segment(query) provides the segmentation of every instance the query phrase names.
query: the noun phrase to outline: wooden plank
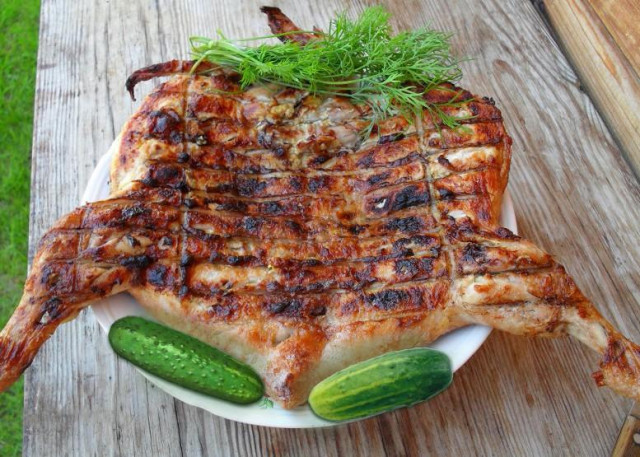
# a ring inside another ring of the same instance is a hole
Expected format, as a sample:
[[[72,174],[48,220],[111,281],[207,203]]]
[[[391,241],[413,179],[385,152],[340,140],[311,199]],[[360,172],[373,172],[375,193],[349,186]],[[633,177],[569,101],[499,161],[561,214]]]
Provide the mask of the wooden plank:
[[[456,375],[453,387],[427,404],[352,424],[319,430],[286,430],[249,426],[225,420],[178,402],[144,381],[132,368],[116,359],[89,311],[73,322],[63,326],[45,346],[25,376],[24,456],[75,455],[328,455],[603,455],[609,453],[631,402],[594,386],[588,374],[596,367],[596,357],[574,342],[563,340],[528,340],[496,333]],[[632,338],[640,342],[640,246],[640,189],[588,96],[580,90],[577,78],[530,3],[519,1],[401,1],[386,2],[398,27],[416,27],[429,22],[439,28],[458,31],[453,44],[459,53],[476,58],[464,64],[464,85],[477,93],[492,96],[503,111],[515,145],[511,185],[522,232],[559,256],[606,317]],[[32,178],[31,249],[48,225],[77,204],[89,174],[135,106],[129,100],[122,85],[127,74],[142,65],[187,56],[187,37],[192,34],[213,35],[218,27],[231,37],[267,32],[266,24],[253,2],[242,0],[211,2],[207,0],[131,0],[124,2],[76,2],[72,0],[43,0],[37,86]],[[325,25],[331,16],[349,4],[352,14],[362,10],[364,2],[328,1],[320,9],[313,4],[289,0],[274,2],[303,26]],[[144,83],[138,93],[146,93],[153,83]]]
[[[640,19],[640,3],[632,0],[590,0],[590,4],[595,12],[598,16],[615,42],[629,62],[635,71],[636,75],[640,75],[640,28],[637,23]]]
[[[133,12],[133,18],[108,16],[115,13],[100,1],[90,6],[75,2],[44,1],[42,7],[36,90],[30,230],[30,248],[32,252],[41,233],[59,216],[78,205],[83,189],[95,164],[133,109],[122,87],[130,47],[124,39],[141,44],[157,11],[150,7],[143,16]],[[173,399],[130,374],[119,376],[121,370],[129,370],[125,363],[114,358],[105,338],[89,311],[83,313],[73,324],[63,326],[35,363],[36,368],[27,372],[25,390],[24,455],[104,455],[105,448],[118,455],[134,455],[139,448],[155,455],[180,453],[180,448]],[[136,49],[162,59],[158,39]],[[118,28],[108,29],[109,22],[118,22]],[[38,439],[46,436],[49,441],[42,443]],[[130,26],[132,33],[122,34]]]
[[[625,420],[618,437],[614,448],[611,455],[613,457],[638,457],[640,454],[640,403],[636,402],[634,406]]]
[[[586,89],[634,168],[636,175],[640,177],[640,136],[638,130],[640,123],[640,44],[640,28],[637,24],[640,19],[640,4],[632,0],[613,1],[595,0],[545,0],[544,4],[552,25]]]

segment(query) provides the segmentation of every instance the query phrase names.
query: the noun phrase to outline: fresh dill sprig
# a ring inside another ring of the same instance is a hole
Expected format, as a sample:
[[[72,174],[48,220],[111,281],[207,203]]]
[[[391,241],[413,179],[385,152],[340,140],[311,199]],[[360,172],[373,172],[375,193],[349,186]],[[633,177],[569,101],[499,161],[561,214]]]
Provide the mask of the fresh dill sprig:
[[[273,408],[274,404],[272,400],[269,398],[265,396],[260,400],[259,405],[259,407],[263,409],[269,409]]]
[[[365,103],[371,107],[374,120],[402,113],[410,122],[413,117],[426,110],[448,127],[457,127],[460,119],[447,114],[442,107],[455,105],[458,93],[453,91],[450,101],[438,104],[430,103],[422,96],[425,92],[445,82],[458,80],[461,76],[458,59],[451,56],[449,34],[425,28],[393,34],[389,23],[390,15],[383,7],[369,7],[353,22],[343,14],[331,21],[328,32],[313,32],[319,37],[303,46],[293,40],[278,44],[263,44],[253,47],[241,46],[241,42],[281,36],[274,35],[238,40],[229,39],[219,32],[219,39],[191,37],[192,55],[199,62],[205,60],[240,73],[242,88],[261,82],[272,82],[318,94],[346,96],[358,103]]]

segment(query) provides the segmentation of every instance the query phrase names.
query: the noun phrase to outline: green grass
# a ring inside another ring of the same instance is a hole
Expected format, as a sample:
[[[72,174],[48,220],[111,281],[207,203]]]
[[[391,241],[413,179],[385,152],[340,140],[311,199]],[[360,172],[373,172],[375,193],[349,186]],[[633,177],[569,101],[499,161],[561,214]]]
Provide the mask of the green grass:
[[[0,95],[3,100],[0,111],[0,314],[0,327],[3,327],[20,298],[27,266],[27,246],[29,199],[30,156],[33,114],[33,103],[38,33],[39,1],[3,0],[0,11]],[[0,456],[21,456],[22,431],[23,385],[22,380],[0,395]]]

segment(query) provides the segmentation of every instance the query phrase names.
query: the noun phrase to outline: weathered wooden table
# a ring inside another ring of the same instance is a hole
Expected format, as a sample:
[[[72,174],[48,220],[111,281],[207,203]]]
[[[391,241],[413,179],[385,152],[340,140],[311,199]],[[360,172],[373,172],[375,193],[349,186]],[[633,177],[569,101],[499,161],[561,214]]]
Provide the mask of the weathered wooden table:
[[[457,373],[452,388],[426,404],[348,425],[319,430],[289,430],[255,427],[224,420],[173,399],[151,385],[112,353],[90,310],[75,321],[61,327],[25,374],[24,456],[101,455],[290,455],[294,456],[409,455],[608,455],[631,402],[595,385],[590,378],[598,357],[580,345],[570,340],[528,340],[495,332],[477,354]],[[417,27],[429,22],[438,28],[457,31],[454,41],[457,52],[476,58],[464,64],[464,86],[479,94],[492,96],[502,110],[515,144],[510,184],[521,232],[558,256],[607,318],[635,341],[640,341],[640,186],[604,124],[538,12],[529,1],[404,1],[387,2],[398,27]],[[43,0],[39,49],[32,180],[31,247],[54,220],[77,205],[92,170],[136,105],[130,101],[123,87],[126,75],[139,67],[164,60],[188,57],[188,35],[214,35],[218,27],[231,37],[266,33],[265,20],[251,1],[178,0],[87,2],[68,0]],[[365,2],[327,1],[323,6],[294,0],[275,3],[303,26],[324,26],[338,10],[361,11]],[[150,90],[151,82],[137,89],[140,95]]]

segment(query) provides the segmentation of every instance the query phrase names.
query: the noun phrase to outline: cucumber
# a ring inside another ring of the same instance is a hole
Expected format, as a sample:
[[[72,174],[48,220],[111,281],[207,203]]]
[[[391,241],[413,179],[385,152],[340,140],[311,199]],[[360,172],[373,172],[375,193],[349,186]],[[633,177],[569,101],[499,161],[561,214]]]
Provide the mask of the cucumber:
[[[219,350],[182,333],[139,317],[126,317],[114,322],[109,332],[109,342],[116,353],[127,360],[150,373],[186,388],[235,403],[246,404],[259,400],[264,395],[264,386],[259,376],[251,368]]]
[[[442,352],[427,348],[414,348],[385,354],[348,367],[323,380],[312,389],[308,402],[315,414],[324,419],[332,421],[352,420],[415,404],[431,398],[446,389],[452,382],[452,371],[450,359]]]

